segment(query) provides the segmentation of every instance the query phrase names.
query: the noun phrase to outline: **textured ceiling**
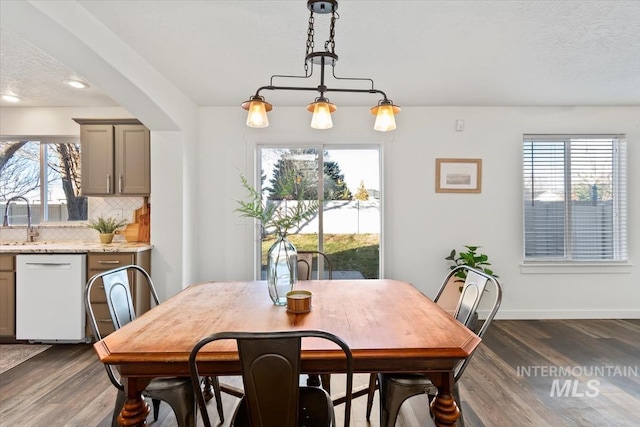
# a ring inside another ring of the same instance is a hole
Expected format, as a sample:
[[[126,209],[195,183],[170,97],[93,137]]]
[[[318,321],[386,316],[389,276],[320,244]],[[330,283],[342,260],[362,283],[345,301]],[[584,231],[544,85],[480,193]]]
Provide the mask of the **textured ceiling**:
[[[74,89],[62,82],[71,79],[86,81],[87,80],[12,32],[2,29],[0,33],[0,47],[1,51],[0,66],[0,93],[5,94],[15,94],[21,97],[26,101],[18,105],[35,107],[61,107],[84,106],[88,107],[109,106],[119,105],[95,87],[91,87],[81,90]],[[17,105],[3,100],[1,106],[13,106]]]
[[[370,1],[342,0],[339,5],[340,18],[336,24],[337,75],[341,77],[367,77],[375,80],[375,85],[400,106],[442,105],[473,106],[640,105],[640,1],[593,0],[585,1],[425,1]],[[271,74],[302,75],[308,11],[303,0],[273,1],[71,1],[122,44],[126,44],[146,63],[199,106],[235,106],[248,98],[258,87],[268,84]],[[0,92],[15,92],[26,100],[20,106],[111,106],[119,104],[92,82],[92,75],[78,75],[60,60],[51,57],[46,46],[37,47],[7,28],[12,9],[4,8],[0,44]],[[302,93],[263,93],[272,104],[300,106],[317,94]],[[332,94],[331,100],[342,105],[372,105],[379,99],[372,95]],[[323,44],[328,34],[327,16],[316,15],[316,46]],[[62,80],[76,77],[93,84],[89,90],[77,91],[62,85]],[[317,86],[317,77],[307,80],[277,80],[278,85]],[[58,6],[53,2],[37,2],[46,11]],[[362,83],[349,83],[348,87],[363,87]],[[326,85],[343,87],[329,79]],[[2,101],[2,106],[16,106]],[[0,0],[0,7],[8,1]]]

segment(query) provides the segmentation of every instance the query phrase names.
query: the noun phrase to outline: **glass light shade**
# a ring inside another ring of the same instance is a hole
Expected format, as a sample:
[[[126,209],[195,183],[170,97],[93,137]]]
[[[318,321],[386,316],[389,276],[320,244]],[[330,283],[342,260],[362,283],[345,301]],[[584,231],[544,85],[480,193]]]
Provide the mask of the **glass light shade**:
[[[253,128],[264,128],[269,126],[268,118],[267,113],[264,102],[259,100],[252,100],[249,106],[247,118],[246,125]]]
[[[311,127],[315,129],[327,129],[332,128],[333,124],[332,123],[331,113],[332,108],[328,102],[315,102],[314,104],[312,121],[311,122]],[[335,111],[335,105],[333,109]]]
[[[395,117],[393,117],[401,111],[400,107],[394,105],[392,101],[385,98],[385,99],[379,101],[378,105],[371,108],[370,112],[377,117],[374,126],[374,130],[379,131],[390,131],[396,129]]]
[[[374,126],[374,130],[379,131],[390,131],[396,129],[396,123],[395,121],[393,105],[379,105]]]

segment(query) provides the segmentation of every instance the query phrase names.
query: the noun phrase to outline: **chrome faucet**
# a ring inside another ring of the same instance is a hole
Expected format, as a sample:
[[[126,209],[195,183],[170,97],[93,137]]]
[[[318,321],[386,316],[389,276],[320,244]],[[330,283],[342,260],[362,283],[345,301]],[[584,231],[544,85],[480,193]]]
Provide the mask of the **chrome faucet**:
[[[31,208],[29,202],[25,197],[20,196],[16,196],[7,200],[5,207],[3,221],[3,227],[9,227],[8,212],[9,206],[12,201],[21,200],[26,201],[27,211],[27,222],[28,220],[27,229],[27,242],[33,242],[35,237],[39,236],[39,233],[37,231],[33,230],[32,223]]]

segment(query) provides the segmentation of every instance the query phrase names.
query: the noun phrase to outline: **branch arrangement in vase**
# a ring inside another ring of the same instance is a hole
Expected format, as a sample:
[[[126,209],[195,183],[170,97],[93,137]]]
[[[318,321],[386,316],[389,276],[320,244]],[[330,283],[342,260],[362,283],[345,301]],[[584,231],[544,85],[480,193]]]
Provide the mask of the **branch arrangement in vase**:
[[[254,218],[260,221],[264,230],[268,234],[275,234],[281,236],[286,236],[292,228],[299,228],[301,222],[310,220],[318,211],[320,203],[316,200],[304,200],[301,194],[298,200],[290,203],[286,200],[277,202],[273,201],[269,202],[264,200],[260,192],[253,187],[242,174],[240,176],[243,187],[248,191],[248,201],[242,201],[238,200],[239,207],[234,210],[239,213],[242,217]]]
[[[234,210],[242,216],[259,220],[265,234],[276,234],[277,238],[273,245],[269,248],[267,255],[267,286],[271,300],[275,305],[283,306],[287,303],[286,294],[290,292],[297,281],[297,252],[295,246],[285,237],[293,227],[300,229],[300,222],[312,219],[319,209],[319,202],[315,200],[304,200],[302,190],[298,194],[298,201],[292,198],[276,201],[268,200],[246,180],[242,173],[240,176],[242,185],[248,192],[248,201],[238,201],[239,207]]]

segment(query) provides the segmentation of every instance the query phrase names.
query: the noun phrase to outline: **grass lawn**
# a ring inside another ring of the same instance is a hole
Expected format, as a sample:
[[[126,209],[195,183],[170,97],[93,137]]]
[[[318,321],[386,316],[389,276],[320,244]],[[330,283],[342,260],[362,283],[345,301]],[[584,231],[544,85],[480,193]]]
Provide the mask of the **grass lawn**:
[[[325,234],[324,251],[329,258],[335,271],[360,271],[365,279],[379,278],[379,234]],[[295,234],[287,237],[298,250],[317,250],[318,234]],[[270,246],[275,242],[275,236],[269,236],[262,243],[263,265],[266,265],[266,255]]]

